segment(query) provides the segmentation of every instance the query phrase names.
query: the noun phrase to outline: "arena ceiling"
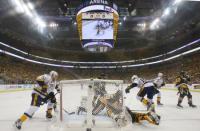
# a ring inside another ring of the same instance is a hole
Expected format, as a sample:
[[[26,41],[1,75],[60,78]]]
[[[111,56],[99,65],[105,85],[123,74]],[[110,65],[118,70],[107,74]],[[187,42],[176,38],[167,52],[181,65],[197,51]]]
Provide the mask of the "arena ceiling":
[[[170,46],[162,49],[163,51],[173,49],[171,48],[177,47],[181,44],[185,42],[190,41],[189,39],[194,39],[199,36],[191,34],[198,31],[199,23],[200,19],[199,15],[200,7],[200,2],[184,2],[168,16],[169,18],[164,19],[159,30],[142,29],[145,22],[145,26],[149,27],[152,21],[159,17],[161,17],[166,8],[171,6],[171,3],[175,0],[115,0],[111,1],[118,5],[120,12],[120,19],[118,36],[117,43],[114,50],[125,50],[125,51],[138,49],[151,47]],[[75,9],[83,2],[80,0],[28,0],[34,5],[34,9],[37,13],[43,20],[49,24],[54,23],[58,24],[58,27],[54,28],[49,27],[45,34],[36,31],[36,27],[31,24],[31,20],[26,19],[23,14],[19,14],[15,13],[12,4],[11,0],[0,0],[0,31],[9,31],[19,37],[21,37],[27,41],[34,46],[40,46],[53,48],[65,50],[78,50],[83,51],[80,44],[79,37],[77,29],[75,22],[75,14],[74,16]],[[18,46],[18,43],[13,45]],[[26,47],[27,43],[23,45]]]

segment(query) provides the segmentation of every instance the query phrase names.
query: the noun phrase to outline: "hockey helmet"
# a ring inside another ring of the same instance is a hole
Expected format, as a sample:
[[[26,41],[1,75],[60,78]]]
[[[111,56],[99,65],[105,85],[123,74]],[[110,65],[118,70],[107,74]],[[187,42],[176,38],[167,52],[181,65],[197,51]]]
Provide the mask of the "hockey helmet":
[[[158,77],[163,77],[163,73],[159,72],[158,75]]]
[[[133,81],[139,77],[137,75],[133,75],[131,78],[131,81]]]
[[[181,71],[180,74],[181,76],[185,76],[186,74],[186,72],[185,71]]]
[[[58,78],[58,73],[55,71],[51,71],[50,74],[51,78],[55,80]]]

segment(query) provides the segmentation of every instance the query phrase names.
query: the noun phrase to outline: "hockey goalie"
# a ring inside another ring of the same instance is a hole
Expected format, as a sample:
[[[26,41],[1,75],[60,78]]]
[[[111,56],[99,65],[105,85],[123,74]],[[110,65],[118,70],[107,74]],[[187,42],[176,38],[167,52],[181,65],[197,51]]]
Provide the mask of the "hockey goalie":
[[[93,107],[92,114],[96,116],[105,110],[106,110],[106,115],[111,118],[116,122],[118,126],[123,127],[132,122],[133,123],[139,123],[144,120],[148,121],[150,123],[155,125],[159,125],[160,121],[160,116],[153,112],[141,113],[136,112],[132,112],[129,108],[123,108],[123,94],[122,90],[118,90],[114,93],[112,94],[108,94],[104,88],[103,90],[101,86],[101,90],[97,90],[100,89],[100,88],[95,88],[97,89],[93,100]],[[80,111],[87,112],[86,108],[82,106],[79,111],[80,114]],[[123,110],[125,110],[125,113],[123,113]]]
[[[121,108],[123,105],[121,95],[122,97],[122,91],[118,90],[115,94],[110,95],[106,95],[99,97],[99,98],[96,105],[93,110],[93,115],[96,115],[102,111],[103,111],[104,108],[106,108],[107,116],[108,116],[113,119],[117,122],[118,126],[124,126],[129,123],[131,122],[134,123],[139,123],[144,120],[145,120],[152,124],[159,125],[160,120],[160,116],[153,112],[143,113],[133,112],[128,108],[126,106],[125,112],[125,116],[123,113],[123,108]]]

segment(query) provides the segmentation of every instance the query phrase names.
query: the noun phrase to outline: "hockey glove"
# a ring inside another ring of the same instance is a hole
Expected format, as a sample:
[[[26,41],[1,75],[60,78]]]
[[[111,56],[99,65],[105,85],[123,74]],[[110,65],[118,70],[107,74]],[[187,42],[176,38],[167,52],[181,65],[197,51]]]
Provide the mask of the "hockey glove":
[[[125,93],[130,93],[129,86],[125,89]]]
[[[58,94],[59,93],[61,92],[59,85],[58,83],[55,88]]]
[[[50,92],[43,100],[44,103],[47,103],[48,100],[51,100],[55,98],[54,92]]]

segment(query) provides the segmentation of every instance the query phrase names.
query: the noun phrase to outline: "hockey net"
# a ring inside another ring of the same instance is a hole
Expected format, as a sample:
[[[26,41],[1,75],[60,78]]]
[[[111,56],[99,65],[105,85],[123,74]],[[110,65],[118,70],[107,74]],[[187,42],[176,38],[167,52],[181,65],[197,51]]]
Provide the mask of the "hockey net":
[[[85,127],[88,129],[90,129],[94,127],[102,127],[100,126],[106,127],[104,126],[110,127],[117,126],[117,120],[123,117],[124,113],[123,87],[123,81],[121,80],[113,80],[91,79],[82,79],[80,80],[65,80],[60,82],[61,91],[60,96],[60,121],[66,124],[68,128],[69,127]]]

